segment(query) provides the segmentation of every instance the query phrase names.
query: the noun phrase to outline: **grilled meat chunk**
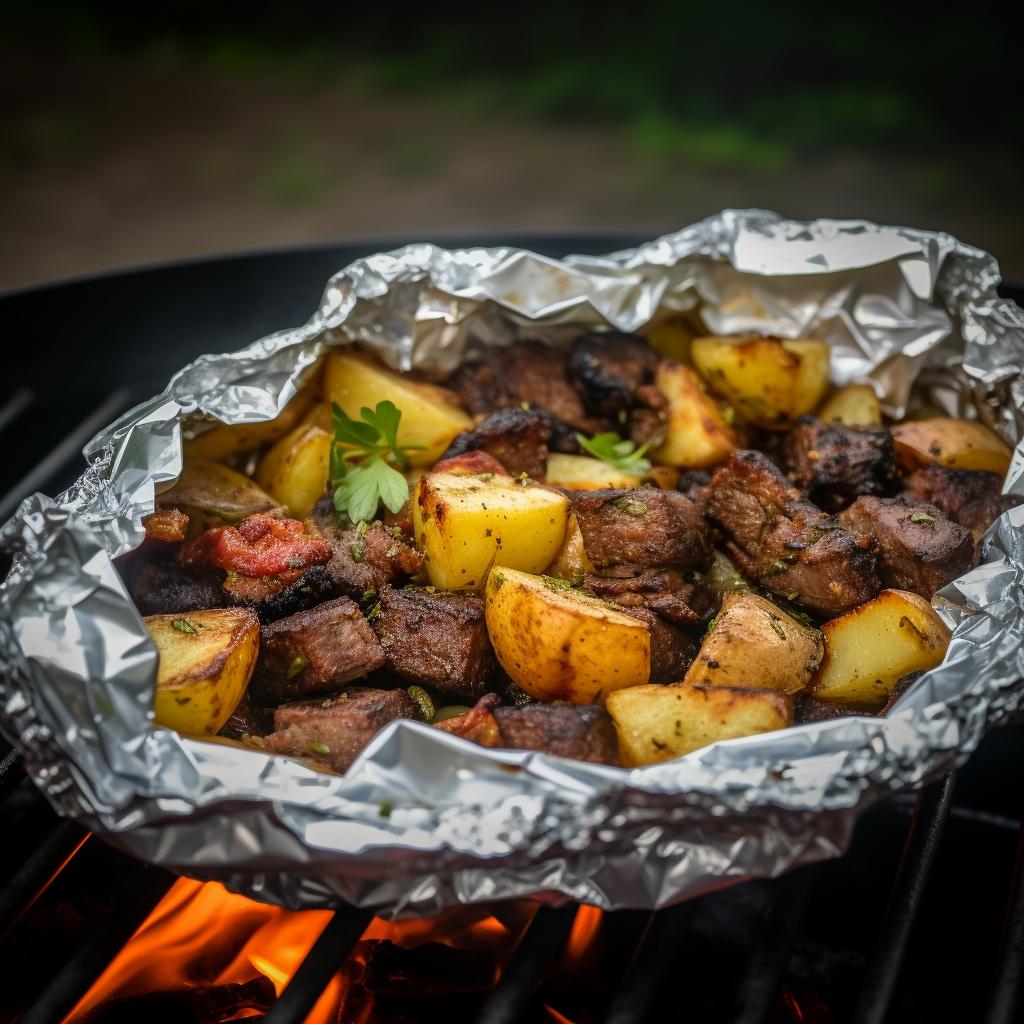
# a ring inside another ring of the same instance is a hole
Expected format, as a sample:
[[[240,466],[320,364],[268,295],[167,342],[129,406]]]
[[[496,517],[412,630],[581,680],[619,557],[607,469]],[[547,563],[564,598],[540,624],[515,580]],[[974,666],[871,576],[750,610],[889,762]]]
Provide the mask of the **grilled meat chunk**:
[[[711,474],[704,470],[684,470],[680,475],[675,489],[684,494],[690,499],[701,514],[706,516],[706,505],[709,494],[709,486],[711,479]]]
[[[496,662],[485,624],[483,598],[476,595],[409,588],[398,589],[385,585],[379,592],[379,613],[374,617],[372,625],[386,654],[388,667],[409,681],[434,687],[442,692],[477,697],[483,694],[496,668]]]
[[[597,569],[626,565],[648,568],[667,567],[682,571],[707,568],[713,559],[707,522],[690,500],[680,493],[649,488],[630,488],[574,492],[571,497],[586,553]]]
[[[707,513],[729,536],[727,550],[739,568],[771,592],[786,597],[826,616],[840,615],[877,595],[881,585],[877,575],[876,556],[868,539],[858,541],[793,488],[766,456],[756,451],[738,451],[715,472],[710,485]]]
[[[524,472],[533,479],[543,482],[545,478],[548,446],[552,433],[548,420],[535,410],[512,407],[501,410],[485,419],[472,431],[464,432],[456,436],[440,459],[445,460],[476,450],[483,451],[496,458],[510,475],[517,476]]]
[[[371,627],[354,602],[342,597],[261,627],[259,652],[248,690],[252,702],[264,706],[338,690],[348,682],[363,677],[386,664],[386,656]]]
[[[541,751],[558,756],[614,766],[620,766],[617,737],[610,715],[600,706],[591,706],[533,704],[521,707],[498,707],[493,712],[505,747]]]
[[[667,684],[681,682],[688,669],[697,656],[700,648],[699,643],[687,634],[669,624],[647,607],[627,607],[622,610],[628,615],[647,624],[650,634],[650,674],[648,682],[654,684]]]
[[[423,556],[408,543],[402,531],[394,528],[390,532],[377,522],[367,528],[353,525],[339,534],[335,533],[331,538],[333,554],[327,565],[327,571],[342,592],[358,600],[369,591],[379,592],[384,585],[403,582],[418,573],[422,567]]]
[[[353,686],[337,697],[285,705],[274,712],[274,732],[267,736],[264,742],[268,748],[278,753],[315,760],[340,773],[346,771],[361,751],[379,731],[392,721],[401,718],[416,719],[416,706],[404,689],[382,690]]]
[[[1013,494],[1001,494],[1002,480],[997,473],[983,471],[955,469],[936,464],[926,464],[910,474],[904,482],[906,489],[900,496],[934,505],[943,511],[950,519],[971,531],[976,542],[1002,513],[1024,502],[1024,496]]]
[[[610,570],[604,573],[585,573],[582,584],[597,596],[611,600],[627,609],[638,607],[647,608],[676,625],[696,625],[714,609],[715,601],[713,592],[703,583],[686,581],[679,571],[668,569],[653,569],[634,574],[630,568],[628,576],[625,571]]]
[[[341,590],[325,566],[313,566],[290,581],[275,577],[258,578],[238,576],[229,573],[223,585],[227,603],[252,607],[263,624],[312,608],[322,602],[339,596]]]
[[[172,562],[154,561],[139,565],[131,591],[135,605],[142,615],[173,614],[224,607],[226,602],[222,584],[224,574],[221,570],[198,568],[186,568]]]
[[[880,496],[893,493],[898,482],[898,471],[892,455],[893,441],[891,433],[886,429],[859,429],[836,422],[825,424],[811,416],[801,416],[786,436],[783,447],[784,468],[790,481],[808,495],[813,502],[829,512],[837,512],[862,494]]]
[[[967,529],[951,521],[934,505],[863,496],[837,516],[837,520],[854,536],[871,538],[879,548],[878,573],[883,586],[912,591],[928,599],[937,591],[972,568],[975,550],[973,538]]]

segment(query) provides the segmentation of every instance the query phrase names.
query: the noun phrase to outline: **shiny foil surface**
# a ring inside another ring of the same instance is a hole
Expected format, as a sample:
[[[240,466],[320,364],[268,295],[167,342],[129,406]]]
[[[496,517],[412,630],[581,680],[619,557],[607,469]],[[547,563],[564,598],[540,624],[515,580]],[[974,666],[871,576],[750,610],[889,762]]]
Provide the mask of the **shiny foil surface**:
[[[984,536],[982,565],[937,595],[936,605],[955,631],[946,660],[909,689],[885,719],[848,717],[714,744],[675,761],[629,770],[516,751],[483,748],[423,724],[398,720],[378,734],[343,778],[317,772],[289,758],[186,737],[150,724],[158,654],[111,561],[142,542],[141,520],[180,473],[182,432],[198,433],[215,420],[235,424],[274,418],[327,347],[361,340],[395,367],[449,371],[472,350],[530,336],[565,346],[584,326],[636,331],[667,310],[700,309],[711,330],[820,338],[831,345],[833,380],[872,379],[893,416],[925,400],[955,415],[981,418],[1015,445],[1024,431],[1024,314],[998,295],[995,259],[944,234],[849,221],[792,222],[762,210],[728,211],[629,251],[556,260],[511,247],[448,251],[423,243],[356,261],[329,280],[318,310],[306,325],[258,340],[239,352],[201,357],[174,376],[164,393],[121,417],[87,446],[88,470],[66,494],[28,497],[0,534],[15,561],[0,591],[0,727],[23,753],[28,773],[57,809],[148,861],[293,909],[355,903],[385,916],[430,914],[452,903],[515,897],[575,899],[603,907],[658,907],[754,876],[768,876],[844,852],[858,812],[886,793],[916,787],[963,762],[986,730],[1020,710],[1024,689],[1024,507],[1005,513]],[[1006,488],[1024,492],[1024,453],[1016,450]]]

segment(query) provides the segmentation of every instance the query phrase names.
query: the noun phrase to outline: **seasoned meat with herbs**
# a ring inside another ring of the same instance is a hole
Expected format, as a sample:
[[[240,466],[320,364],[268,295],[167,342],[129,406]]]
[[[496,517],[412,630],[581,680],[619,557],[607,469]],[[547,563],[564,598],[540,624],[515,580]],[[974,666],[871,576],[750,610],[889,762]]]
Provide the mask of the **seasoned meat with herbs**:
[[[510,475],[518,477],[522,473],[542,483],[545,479],[548,445],[552,432],[548,420],[533,409],[527,410],[520,407],[503,409],[484,420],[474,430],[458,434],[441,457],[442,461],[476,450],[483,451],[496,458]]]
[[[1002,478],[996,473],[984,471],[955,469],[936,464],[927,464],[914,471],[904,481],[906,490],[899,496],[935,505],[955,522],[971,531],[976,542],[1002,513],[1023,503],[1024,496],[1013,494],[1002,494]]]
[[[399,589],[384,585],[379,592],[379,611],[372,617],[372,625],[386,654],[388,667],[411,682],[428,685],[446,693],[477,697],[484,692],[496,668],[496,662],[484,620],[484,600],[478,595],[411,588]]]
[[[340,589],[326,567],[321,565],[296,574],[297,578],[291,579],[292,574],[259,578],[247,577],[229,573],[223,585],[227,603],[251,607],[257,614],[262,623],[268,623],[316,606],[323,601],[340,596]]]
[[[688,669],[697,656],[700,648],[699,643],[690,636],[666,622],[658,615],[645,607],[624,607],[622,612],[648,625],[650,635],[650,674],[648,682],[654,684],[667,684],[681,682]]]
[[[540,751],[557,756],[615,766],[620,766],[617,735],[610,716],[603,707],[593,706],[533,704],[520,707],[500,707],[493,711],[504,745],[511,748]]]
[[[702,515],[706,515],[706,505],[709,494],[709,486],[711,479],[711,473],[705,470],[684,470],[680,475],[676,484],[676,490],[684,494],[691,500]]]
[[[870,539],[855,540],[836,520],[802,497],[765,455],[755,451],[738,451],[715,472],[710,485],[707,513],[729,536],[727,550],[740,569],[770,591],[827,616],[840,615],[876,596],[881,586]]]
[[[572,505],[581,532],[586,553],[598,570],[625,564],[647,569],[665,567],[682,571],[707,568],[714,558],[708,535],[708,524],[692,502],[681,493],[650,488],[628,488],[572,492]]]
[[[277,753],[310,759],[319,762],[340,773],[345,772],[363,749],[381,729],[398,718],[416,719],[416,706],[404,689],[382,690],[353,686],[338,696],[320,700],[289,704],[277,709],[274,714],[274,731],[262,742]]]
[[[252,702],[264,706],[338,690],[347,683],[365,676],[386,664],[386,656],[372,628],[353,601],[342,597],[261,627],[259,652],[248,690]]]
[[[224,573],[216,569],[186,568],[172,562],[157,561],[143,563],[138,569],[132,588],[132,597],[141,615],[173,614],[224,607],[226,602],[222,584]]]
[[[404,582],[419,572],[423,563],[423,555],[414,549],[401,529],[394,527],[386,528],[376,521],[368,527],[363,524],[350,526],[342,532],[331,537],[333,553],[326,569],[341,591],[357,600],[362,600],[371,592],[379,592],[384,585]]]
[[[626,570],[609,570],[603,573],[586,573],[583,578],[583,586],[598,596],[608,599],[625,608],[646,607],[675,625],[694,625],[708,616],[714,609],[716,602],[713,592],[702,582],[688,582],[678,570],[666,569],[651,569],[636,573],[630,568]]]
[[[934,505],[862,496],[836,518],[852,535],[871,537],[879,548],[878,573],[883,586],[911,591],[930,599],[934,593],[972,568],[974,563],[975,545],[970,531],[950,520]]]
[[[831,512],[839,511],[860,495],[892,495],[898,484],[898,471],[892,455],[893,443],[891,432],[886,429],[860,429],[847,426],[837,421],[827,425],[811,416],[801,416],[786,436],[783,448],[784,467],[789,480],[820,507]]]

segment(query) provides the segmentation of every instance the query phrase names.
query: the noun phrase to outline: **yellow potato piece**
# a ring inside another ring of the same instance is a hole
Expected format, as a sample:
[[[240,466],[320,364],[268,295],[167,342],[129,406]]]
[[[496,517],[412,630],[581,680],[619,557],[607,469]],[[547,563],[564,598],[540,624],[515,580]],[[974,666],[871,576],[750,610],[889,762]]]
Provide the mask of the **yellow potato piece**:
[[[792,700],[778,691],[718,686],[694,686],[686,682],[667,686],[647,685],[620,690],[609,695],[607,707],[618,733],[620,756],[624,767],[634,767],[672,760],[715,742],[777,730],[793,725]]]
[[[992,471],[1004,476],[1008,470],[1012,453],[1010,446],[992,430],[979,422],[944,417],[899,424],[893,428],[894,454],[898,462],[906,469],[912,470],[925,463],[932,462],[958,469]]]
[[[505,476],[468,476],[451,473],[431,473],[419,479],[413,501],[414,538],[425,555],[425,567],[432,585],[446,589],[483,589],[490,566],[504,566],[535,573],[543,571],[552,562],[564,540],[571,504],[563,494],[538,485],[524,484]]]
[[[330,453],[334,435],[309,423],[299,426],[276,443],[261,460],[255,476],[256,483],[286,507],[293,518],[302,519],[308,516],[314,504],[323,494],[328,483]]]
[[[730,593],[725,599],[712,628],[704,639],[698,656],[687,672],[684,682],[695,685],[724,686],[771,689],[790,694],[798,693],[806,687],[822,659],[823,643],[820,632],[799,622],[770,601],[750,591]]]
[[[212,736],[225,724],[246,690],[257,656],[259,644],[259,620],[250,609],[230,608],[146,617],[144,621],[159,653],[159,664],[154,709],[154,723],[191,736]]]
[[[809,340],[787,340],[745,336],[740,338],[711,337],[694,340],[691,347],[692,361],[710,389],[730,403],[747,422],[768,430],[786,430],[799,416],[809,412],[817,406],[829,385],[830,350],[824,342]]]
[[[427,450],[409,452],[410,464],[416,467],[427,467],[435,463],[456,435],[474,427],[474,421],[459,405],[456,396],[447,389],[431,384],[413,380],[394,371],[353,350],[344,350],[329,354],[325,368],[323,388],[326,402],[336,402],[351,418],[359,420],[362,407],[374,409],[380,401],[391,400],[402,413],[398,431],[398,445],[423,445]]]
[[[695,335],[692,322],[684,315],[671,317],[663,321],[655,327],[644,332],[648,343],[658,354],[667,359],[683,363],[689,361],[690,346]]]
[[[595,571],[595,567],[586,553],[582,536],[575,515],[571,513],[562,546],[545,573],[553,578],[566,581],[577,586],[582,580],[584,573]]]
[[[897,681],[909,673],[935,668],[943,660],[951,635],[950,630],[925,599],[913,593],[896,590],[885,590],[877,598],[825,624],[822,629],[825,639],[825,655],[811,685],[813,696],[818,699],[846,704],[883,704]]]
[[[223,524],[234,524],[255,513],[269,513],[280,508],[280,504],[250,478],[221,464],[204,460],[185,458],[179,478],[171,489],[157,496],[157,507],[176,507],[190,516],[190,528]]]
[[[597,490],[613,488],[633,488],[641,486],[645,481],[651,481],[663,489],[673,489],[679,477],[679,469],[669,466],[652,466],[649,471],[641,475],[624,473],[599,458],[559,453],[551,453],[548,458],[546,470],[546,481],[549,486],[577,490]]]
[[[612,692],[648,682],[650,674],[650,635],[647,625],[624,614],[614,606],[552,579],[496,567],[489,574],[485,595],[485,617],[489,636],[500,664],[517,685],[542,701],[564,700],[583,705],[603,703]]]
[[[655,384],[668,400],[668,426],[664,443],[648,453],[652,461],[686,469],[701,469],[713,466],[722,461],[738,447],[737,437],[726,420],[726,415],[705,389],[696,373],[688,367],[664,360],[656,373]]]
[[[849,384],[837,391],[823,403],[816,413],[817,418],[828,424],[838,419],[844,425],[855,427],[867,427],[882,426],[882,415],[880,402],[873,387],[867,384]]]

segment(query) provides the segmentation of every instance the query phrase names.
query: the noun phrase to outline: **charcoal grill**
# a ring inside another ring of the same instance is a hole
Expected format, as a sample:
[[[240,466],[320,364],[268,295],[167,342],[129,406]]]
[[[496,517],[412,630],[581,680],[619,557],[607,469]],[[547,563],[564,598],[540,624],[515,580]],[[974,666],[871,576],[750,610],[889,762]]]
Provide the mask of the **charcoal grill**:
[[[818,1022],[979,1021],[1003,1024],[1022,1019],[1018,1000],[1024,949],[1024,833],[1024,725],[1011,725],[991,733],[968,764],[914,795],[895,795],[873,807],[859,822],[847,857],[796,871],[776,881],[752,880],[656,913],[621,911],[604,916],[602,953],[590,966],[591,1000],[579,1018],[547,1008],[561,986],[558,966],[579,908],[572,904],[537,911],[493,989],[472,998],[406,1000],[387,1020],[493,1024],[578,1019],[593,1024],[639,1024],[644,1021]],[[187,262],[36,287],[0,296],[0,326],[7,372],[0,388],[0,522],[33,490],[54,493],[70,484],[83,469],[79,450],[95,432],[132,404],[160,391],[172,371],[203,352],[228,350],[307,319],[329,274],[358,257],[404,244],[405,240],[378,240],[358,245],[328,245]],[[175,879],[161,868],[140,865],[54,813],[26,779],[18,755],[0,740],[0,1023],[59,1024],[170,889]],[[263,1020],[268,1024],[301,1024],[371,921],[366,912],[348,909],[336,912]],[[446,246],[514,244],[557,257],[572,252],[600,253],[638,244],[640,236],[535,236],[436,240]],[[1003,294],[1024,302],[1024,287],[1006,285]]]

